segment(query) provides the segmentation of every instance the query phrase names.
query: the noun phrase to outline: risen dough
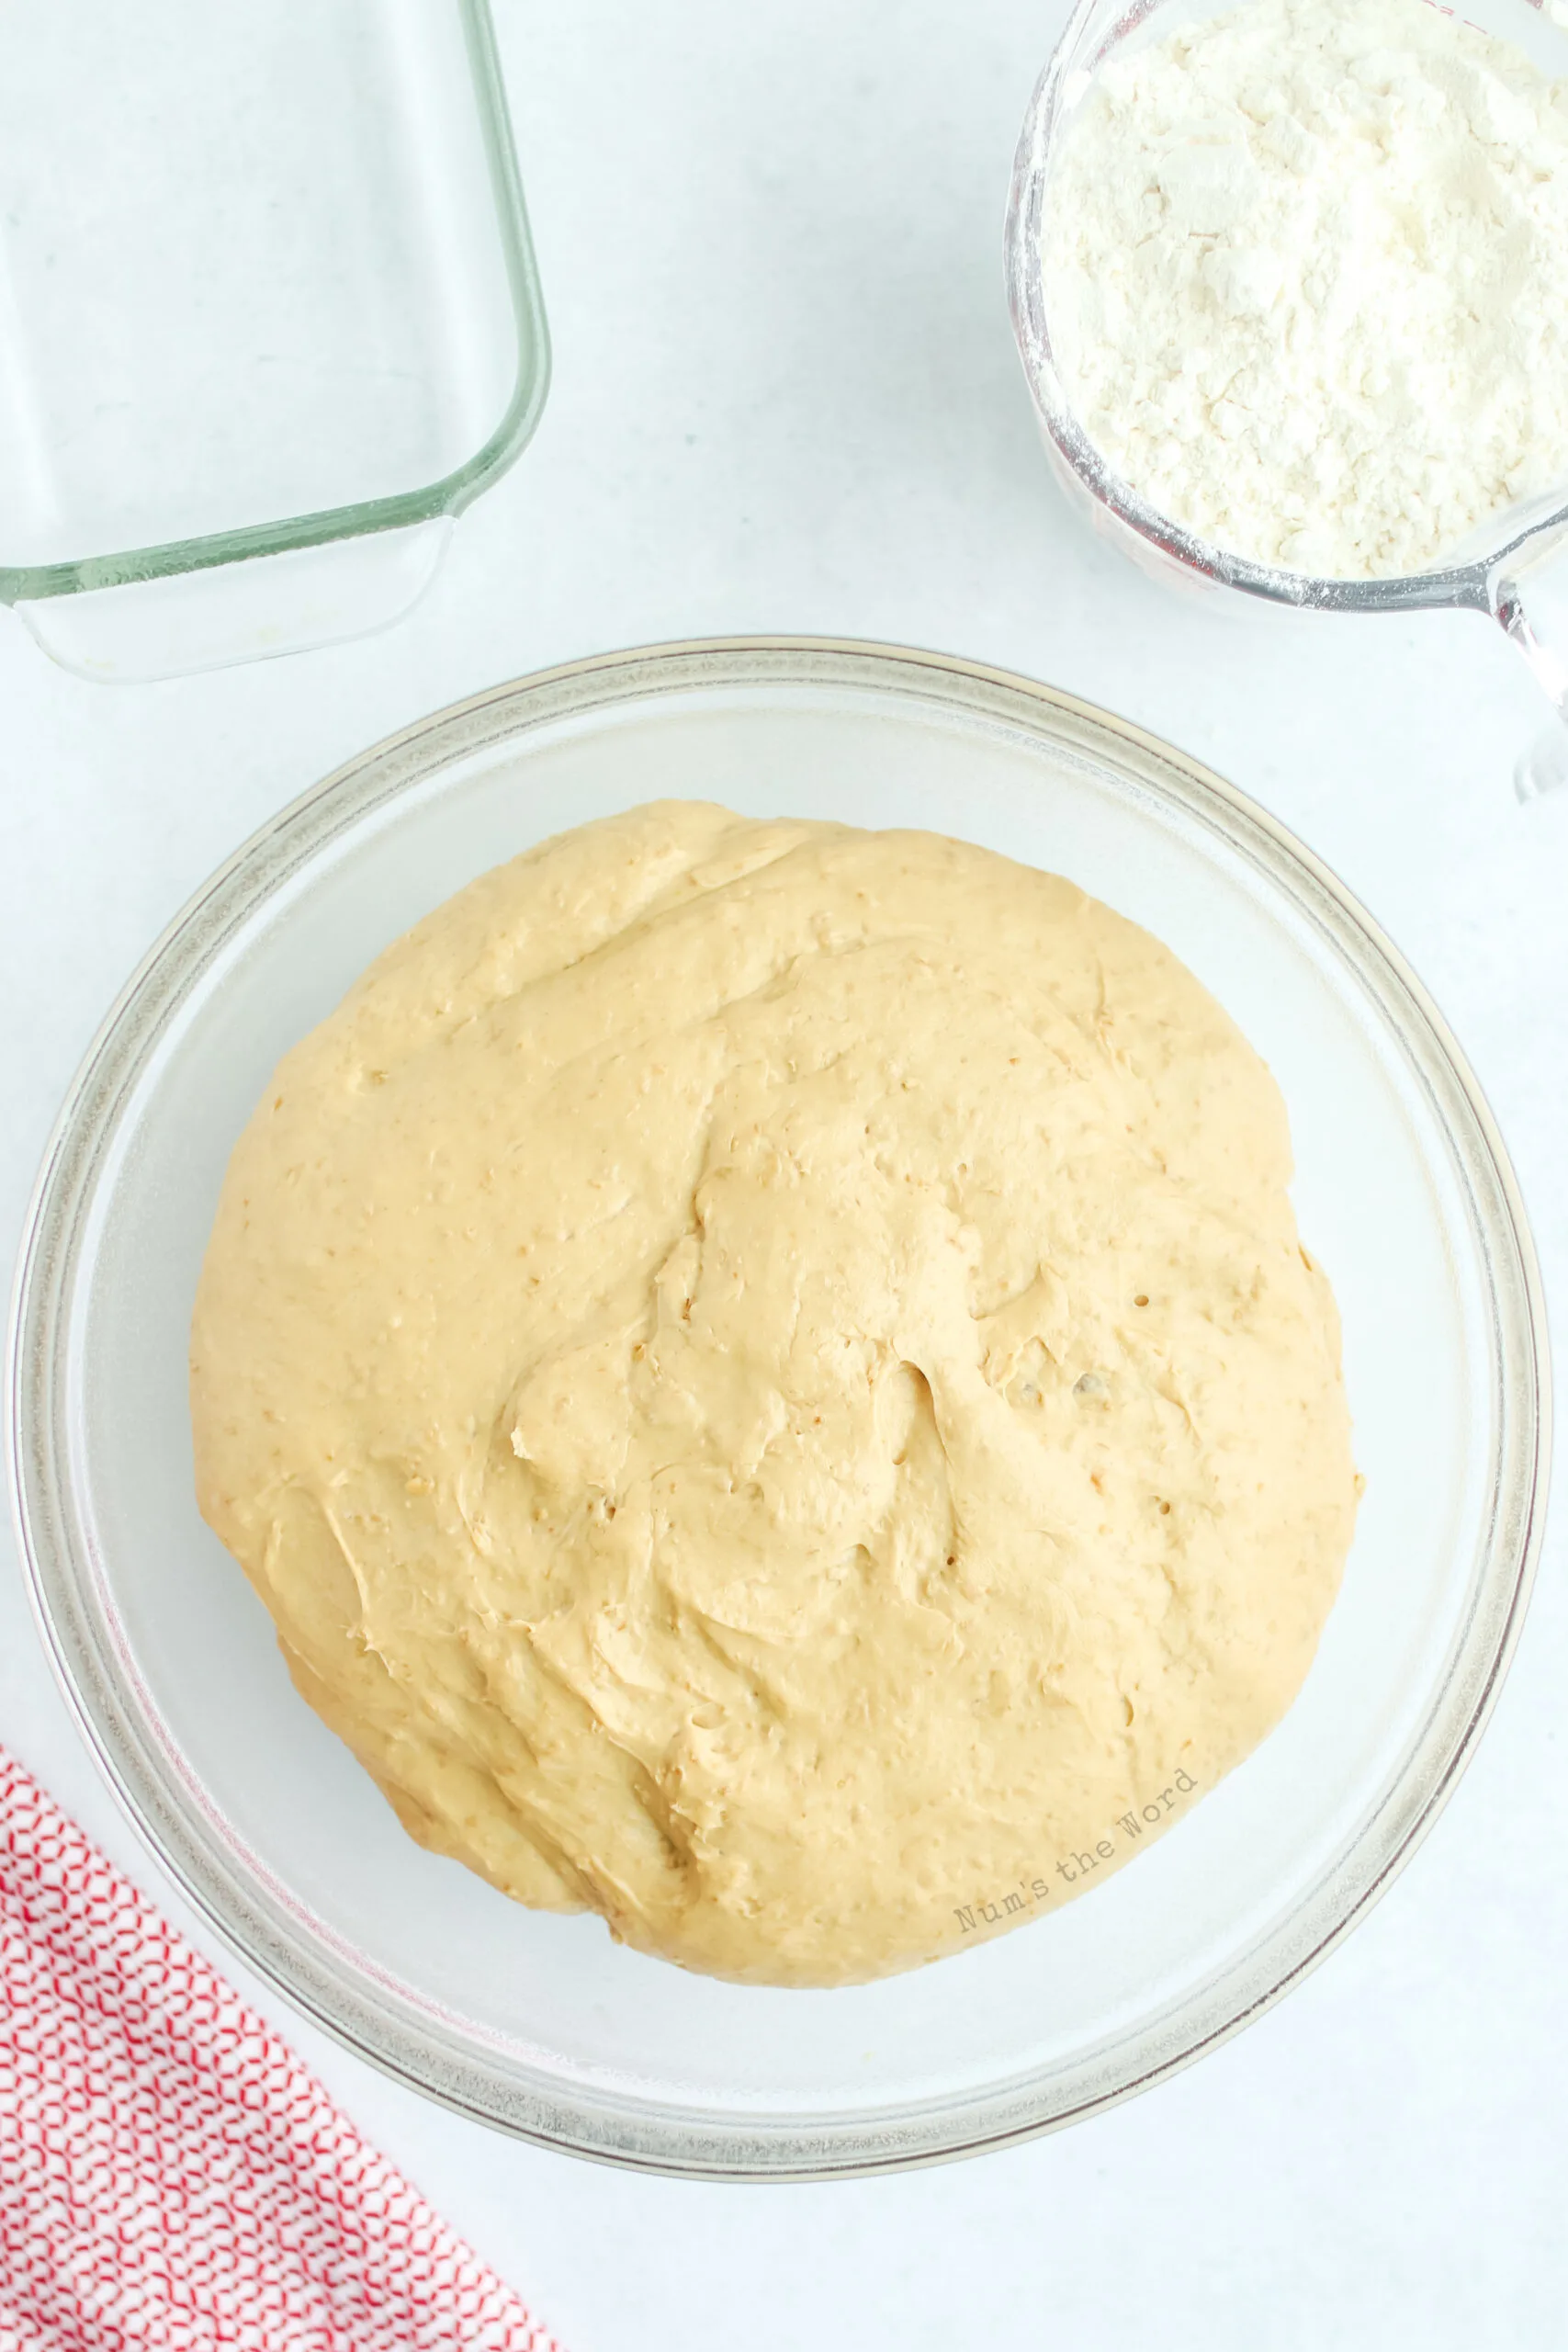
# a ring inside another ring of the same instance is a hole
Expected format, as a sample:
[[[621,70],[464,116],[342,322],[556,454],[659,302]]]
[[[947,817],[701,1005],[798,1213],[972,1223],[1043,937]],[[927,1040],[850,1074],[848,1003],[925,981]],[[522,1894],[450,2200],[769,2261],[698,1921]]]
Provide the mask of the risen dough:
[[[757,1983],[828,1984],[873,1976],[951,1951],[1097,1883],[1256,1746],[1298,1690],[1340,1577],[1357,1496],[1332,1295],[1293,1227],[1287,1120],[1274,1082],[1224,1013],[1161,945],[1068,884],[959,842],[659,804],[569,833],[483,876],[390,949],[281,1067],[233,1156],[202,1276],[193,1333],[192,1392],[200,1506],[273,1612],[298,1687],[378,1780],[410,1832],[529,1905],[600,1910],[617,1938],[689,1966]]]

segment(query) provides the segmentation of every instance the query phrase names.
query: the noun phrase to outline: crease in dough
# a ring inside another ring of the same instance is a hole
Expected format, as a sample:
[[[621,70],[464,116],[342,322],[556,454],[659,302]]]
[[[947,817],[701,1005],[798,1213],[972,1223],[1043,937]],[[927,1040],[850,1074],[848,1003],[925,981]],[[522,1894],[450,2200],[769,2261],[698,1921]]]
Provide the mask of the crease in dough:
[[[1055,1907],[1129,1858],[1253,1749],[1294,1698],[1338,1585],[1358,1500],[1333,1295],[1295,1234],[1286,1113],[1270,1076],[1222,1010],[1159,943],[1063,881],[960,842],[660,803],[571,831],[482,876],[393,945],[279,1069],[231,1159],[192,1324],[191,1396],[200,1508],[266,1601],[299,1690],[377,1778],[411,1835],[537,1908],[600,1910],[618,1939],[691,1967],[749,1982],[830,1985],[920,1963]]]

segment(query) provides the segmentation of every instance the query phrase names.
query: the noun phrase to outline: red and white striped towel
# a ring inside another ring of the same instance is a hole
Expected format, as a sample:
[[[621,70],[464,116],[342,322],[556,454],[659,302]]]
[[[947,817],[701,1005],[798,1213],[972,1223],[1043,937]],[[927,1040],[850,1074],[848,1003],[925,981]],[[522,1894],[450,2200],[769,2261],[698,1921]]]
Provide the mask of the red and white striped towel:
[[[557,2352],[550,2336],[338,2109],[288,2048],[0,1748],[0,2352]]]

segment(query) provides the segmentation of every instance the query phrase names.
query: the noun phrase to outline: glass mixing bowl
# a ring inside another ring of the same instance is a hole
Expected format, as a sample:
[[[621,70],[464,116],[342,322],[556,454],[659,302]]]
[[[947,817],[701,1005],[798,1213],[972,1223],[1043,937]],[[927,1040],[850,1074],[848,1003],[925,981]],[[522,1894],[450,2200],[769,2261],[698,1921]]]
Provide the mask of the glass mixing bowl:
[[[1071,504],[1152,577],[1184,589],[1229,590],[1277,605],[1348,615],[1445,608],[1474,611],[1498,622],[1526,658],[1562,722],[1568,722],[1568,486],[1503,513],[1444,563],[1406,576],[1363,580],[1314,577],[1251,560],[1213,545],[1158,510],[1112,470],[1075,417],[1055,362],[1040,258],[1055,154],[1096,74],[1114,53],[1163,40],[1180,26],[1254,4],[1255,0],[1194,6],[1194,0],[1078,0],[1033,93],[1018,143],[1006,221],[1005,255],[1009,298],[1018,347],[1052,467]],[[1568,74],[1568,37],[1540,13],[1540,0],[1467,0],[1463,18],[1521,47],[1547,72]],[[1568,724],[1554,724],[1516,766],[1521,798],[1568,783]]]
[[[462,2112],[542,2143],[646,2168],[735,2177],[865,2172],[997,2145],[1100,2109],[1193,2059],[1297,1982],[1383,1889],[1452,1786],[1495,1698],[1521,1617],[1544,1504],[1546,1345],[1536,1265],[1512,1174],[1475,1083],[1417,981],[1339,884],[1269,817],[1214,776],[1136,729],[1045,687],[963,662],[890,649],[764,639],[611,655],[504,686],[416,726],[356,760],[265,826],[197,895],[156,945],[110,1014],[63,1108],[28,1225],[13,1316],[7,1419],[21,1537],[43,1634],[90,1745],[164,1865],[251,1965],[355,2051]],[[665,794],[714,797],[738,808],[939,829],[1065,874],[1161,935],[1227,1005],[1276,1070],[1293,1118],[1301,1226],[1337,1284],[1365,1501],[1342,1595],[1299,1703],[1255,1756],[1127,1869],[1072,1905],[992,1943],[881,1984],[828,1992],[738,1988],[615,1947],[597,1918],[534,1915],[407,1839],[371,1782],[293,1691],[260,1604],[195,1510],[186,1400],[186,1334],[195,1282],[228,1152],[276,1060],[394,935],[475,874],[558,828]]]

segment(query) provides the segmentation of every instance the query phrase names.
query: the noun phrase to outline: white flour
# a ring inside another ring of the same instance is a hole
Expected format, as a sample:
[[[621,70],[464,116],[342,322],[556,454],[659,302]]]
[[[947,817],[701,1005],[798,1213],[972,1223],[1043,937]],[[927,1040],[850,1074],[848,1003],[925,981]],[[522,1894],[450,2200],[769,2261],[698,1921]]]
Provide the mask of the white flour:
[[[1106,67],[1066,132],[1049,190],[1043,257],[1054,351],[1074,412],[1114,469],[1161,510],[1224,548],[1300,571],[1343,577],[1398,574],[1429,564],[1514,500],[1568,481],[1568,81],[1548,79],[1520,52],[1414,0],[1257,0]]]

